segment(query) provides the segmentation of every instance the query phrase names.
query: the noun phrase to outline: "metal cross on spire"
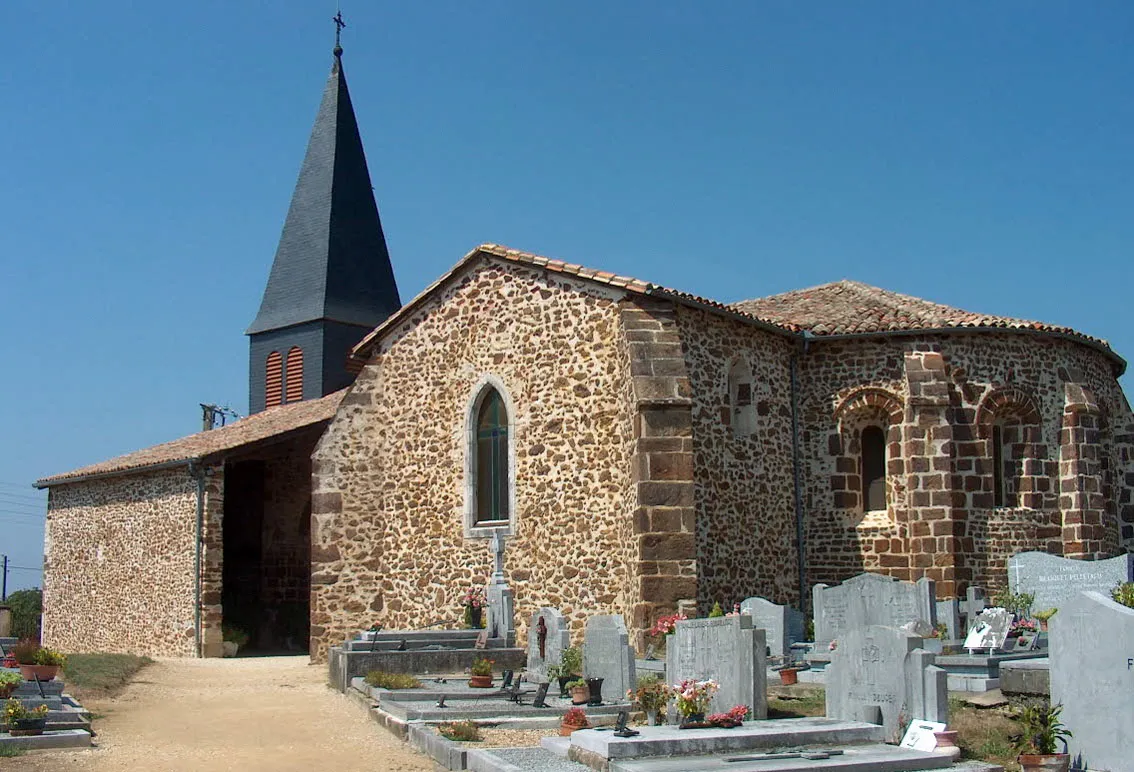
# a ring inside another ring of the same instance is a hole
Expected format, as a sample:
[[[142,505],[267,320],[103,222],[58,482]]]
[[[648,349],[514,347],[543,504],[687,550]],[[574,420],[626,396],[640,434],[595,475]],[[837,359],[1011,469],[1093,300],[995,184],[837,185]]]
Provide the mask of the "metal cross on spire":
[[[343,50],[341,46],[341,31],[346,25],[342,17],[341,8],[332,19],[336,27],[336,42],[334,50],[334,53],[337,57],[341,55]]]

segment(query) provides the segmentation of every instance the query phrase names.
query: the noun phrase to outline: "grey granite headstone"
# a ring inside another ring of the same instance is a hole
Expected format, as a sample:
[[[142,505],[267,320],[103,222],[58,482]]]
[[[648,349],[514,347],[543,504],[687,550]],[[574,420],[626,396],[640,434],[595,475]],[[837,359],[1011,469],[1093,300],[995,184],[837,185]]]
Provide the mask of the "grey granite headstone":
[[[527,676],[530,682],[537,684],[548,682],[548,667],[559,663],[564,650],[570,646],[570,634],[566,618],[555,608],[545,607],[532,614],[528,634],[528,647]],[[542,627],[539,620],[543,621]]]
[[[762,719],[767,717],[765,634],[763,630],[754,628],[752,617],[745,615],[677,621],[676,630],[667,643],[667,679],[673,686],[687,679],[718,681],[721,687],[715,696],[708,712],[724,712],[739,704],[749,705],[753,718]]]
[[[760,597],[750,597],[740,603],[740,613],[752,616],[754,628],[764,629],[766,633],[766,645],[771,657],[789,658],[791,644],[804,639],[805,615],[790,606],[777,604]]]
[[[975,623],[975,619],[985,609],[989,607],[986,591],[982,588],[970,586],[967,590],[965,600],[960,602],[961,630],[968,631]]]
[[[504,570],[504,551],[506,540],[501,531],[495,531],[491,543],[494,559],[494,572],[485,589],[487,612],[486,628],[493,639],[510,639],[515,632],[514,595],[508,584]]]
[[[583,652],[585,678],[603,678],[602,693],[606,702],[624,701],[627,690],[636,687],[635,651],[629,643],[628,632],[622,614],[610,615],[595,615],[588,618],[586,623]]]
[[[1064,705],[1061,720],[1074,735],[1068,742],[1072,760],[1081,759],[1080,768],[1094,770],[1131,770],[1131,744],[1134,737],[1134,609],[1118,604],[1102,593],[1090,591],[1064,599],[1059,611],[1049,622],[1051,703]]]
[[[939,601],[937,601],[937,615],[939,624],[944,624],[946,628],[946,637],[950,639],[957,639],[960,635],[962,627],[960,607],[960,601],[955,598]]]
[[[878,574],[863,573],[834,587],[819,583],[813,589],[813,604],[815,624],[816,650],[823,651],[832,640],[838,640],[850,629],[872,625],[899,627],[905,624],[922,620],[934,627],[938,623],[934,581],[923,578],[913,583]]]
[[[1008,574],[1009,586],[1012,591],[1035,594],[1032,610],[1037,611],[1060,607],[1078,593],[1082,591],[1097,591],[1106,595],[1117,583],[1134,581],[1134,554],[1127,554],[1106,560],[1092,561],[1068,559],[1041,552],[1025,552],[1014,556],[1008,560]]]
[[[995,650],[1003,648],[1014,619],[1014,614],[1002,608],[995,607],[986,609],[978,615],[964,642],[964,647],[970,649],[986,649]]]
[[[947,723],[947,672],[934,665],[935,655],[920,648],[921,638],[893,627],[870,625],[849,630],[840,638],[827,671],[826,692],[826,714],[828,718],[870,721],[880,715],[881,723],[885,728],[887,741],[895,743],[901,740],[901,722],[918,719]]]

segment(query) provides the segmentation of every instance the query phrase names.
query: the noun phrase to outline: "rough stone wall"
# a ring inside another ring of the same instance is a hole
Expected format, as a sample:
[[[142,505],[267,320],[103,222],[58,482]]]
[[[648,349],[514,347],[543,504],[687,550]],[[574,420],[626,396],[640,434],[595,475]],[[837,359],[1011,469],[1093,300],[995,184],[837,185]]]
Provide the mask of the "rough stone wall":
[[[1100,430],[1102,417],[1113,415],[1120,426],[1128,425],[1130,409],[1113,374],[1112,363],[1096,351],[1076,342],[1029,335],[982,333],[813,342],[801,365],[805,457],[809,471],[806,484],[808,583],[839,581],[863,570],[881,570],[904,579],[933,578],[942,597],[962,594],[970,582],[994,589],[1005,583],[1005,560],[1020,550],[1035,549],[1093,559],[1118,551],[1123,496],[1129,497],[1120,434]],[[860,459],[855,439],[862,426],[874,423],[887,431],[887,511],[863,512],[859,494]],[[991,427],[1004,424],[1010,497],[1005,506],[994,506]]]
[[[508,541],[505,563],[517,601],[517,628],[522,640],[531,611],[545,605],[561,608],[579,640],[586,612],[628,613],[632,582],[624,524],[633,426],[625,404],[625,358],[619,326],[618,291],[496,260],[472,263],[386,339],[375,359],[364,368],[316,449],[313,468],[311,657],[321,662],[328,647],[377,622],[388,628],[407,628],[460,619],[459,595],[471,584],[484,584],[492,567],[487,539],[464,537],[466,421],[474,390],[485,376],[492,375],[505,385],[513,410],[510,439],[515,448],[515,533]]]
[[[197,484],[184,466],[172,469],[52,487],[47,521],[44,587],[44,643],[71,652],[119,652],[160,656],[194,656],[194,576]]]
[[[694,309],[679,308],[677,316],[692,392],[694,499],[697,527],[698,604],[703,615],[718,600],[725,609],[749,596],[762,596],[779,603],[800,604],[799,591],[792,441],[791,360],[796,342],[745,323]],[[743,382],[750,384],[739,408],[729,390],[730,371],[743,373]],[[751,420],[734,420],[734,411],[752,409]]]

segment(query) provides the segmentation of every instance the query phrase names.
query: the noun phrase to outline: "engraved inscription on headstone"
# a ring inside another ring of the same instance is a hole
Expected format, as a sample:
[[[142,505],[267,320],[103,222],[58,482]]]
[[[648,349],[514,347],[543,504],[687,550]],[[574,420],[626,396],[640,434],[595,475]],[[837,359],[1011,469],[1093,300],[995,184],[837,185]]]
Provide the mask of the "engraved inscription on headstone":
[[[765,636],[763,630],[753,629],[751,616],[741,616],[677,621],[676,630],[667,643],[667,681],[677,684],[686,679],[714,679],[722,686],[712,700],[709,712],[723,712],[739,704],[750,705],[754,719],[764,719],[767,714]]]
[[[1035,595],[1033,610],[1043,610],[1061,607],[1074,596],[1083,591],[1097,591],[1106,595],[1117,583],[1134,581],[1134,554],[1126,554],[1106,560],[1092,561],[1068,559],[1041,552],[1025,552],[1014,556],[1008,560],[1009,587],[1014,592],[1023,592]]]
[[[899,627],[910,622],[923,621],[934,627],[938,624],[934,582],[924,578],[912,583],[877,574],[864,573],[851,578],[834,588],[820,583],[813,588],[813,607],[815,611],[815,633],[817,648],[821,651],[833,640],[838,640],[846,630],[869,625],[881,625]]]

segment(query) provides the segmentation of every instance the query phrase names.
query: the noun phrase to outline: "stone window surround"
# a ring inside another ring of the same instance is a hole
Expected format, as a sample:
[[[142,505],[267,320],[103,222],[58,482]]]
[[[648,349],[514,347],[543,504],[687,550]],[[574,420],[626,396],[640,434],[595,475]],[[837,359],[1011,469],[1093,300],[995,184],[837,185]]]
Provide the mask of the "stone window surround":
[[[834,491],[853,498],[854,506],[841,508],[854,510],[864,518],[861,524],[875,527],[891,523],[895,498],[894,475],[890,468],[891,462],[900,456],[900,429],[903,412],[902,402],[890,391],[876,387],[865,387],[853,391],[835,408],[834,415],[838,429],[837,475],[832,481]],[[862,494],[862,462],[861,443],[862,431],[873,425],[882,430],[885,438],[884,454],[886,487],[886,509],[866,510]],[[835,487],[835,478],[841,479],[842,488]]]
[[[995,494],[997,471],[1000,475],[1003,488],[1003,501],[993,510],[1038,510],[1043,508],[1042,501],[1043,493],[1040,480],[1046,478],[1047,449],[1042,440],[1042,416],[1036,396],[1015,384],[993,388],[982,400],[976,418],[978,436],[985,444],[983,456],[990,464],[986,490]],[[1001,447],[1002,465],[1000,470],[990,468],[995,457],[993,428],[999,428],[1003,438]]]
[[[515,407],[510,391],[499,376],[489,373],[482,375],[473,387],[465,412],[463,432],[464,436],[464,490],[465,502],[463,518],[464,534],[465,539],[490,539],[497,531],[509,537],[516,532],[516,428],[517,424]],[[475,467],[477,436],[477,415],[481,404],[488,391],[488,387],[495,389],[504,403],[508,418],[508,482],[509,516],[507,520],[476,522],[477,497]]]
[[[733,436],[744,437],[755,433],[757,426],[755,384],[750,363],[745,356],[741,355],[731,359],[726,373],[725,384],[727,410],[722,414],[723,421]],[[739,390],[747,385],[747,401],[741,401]]]

